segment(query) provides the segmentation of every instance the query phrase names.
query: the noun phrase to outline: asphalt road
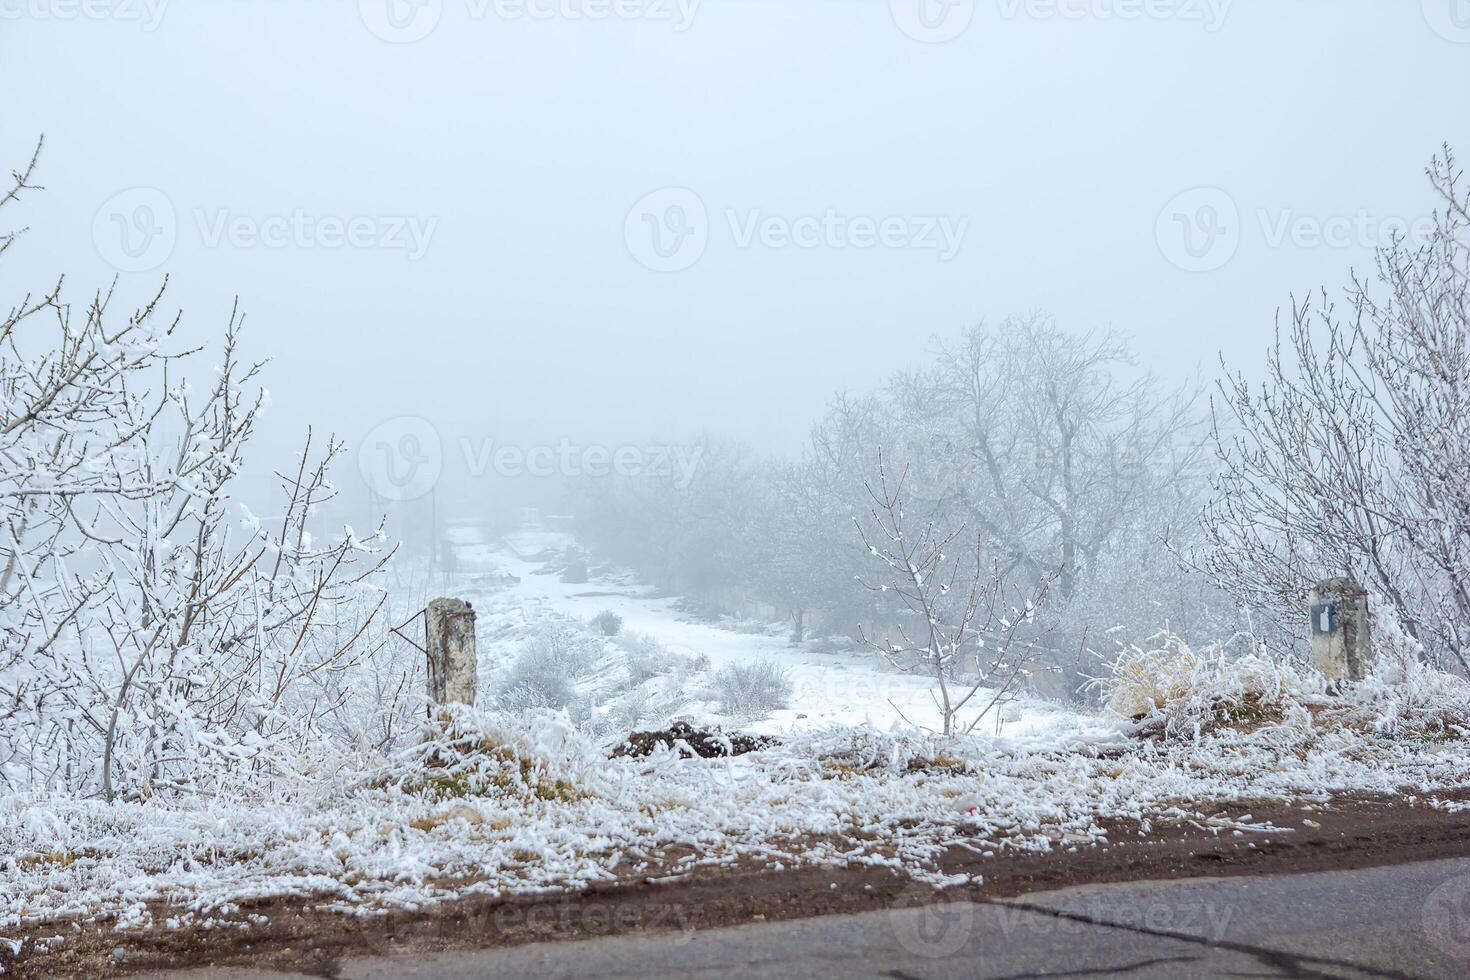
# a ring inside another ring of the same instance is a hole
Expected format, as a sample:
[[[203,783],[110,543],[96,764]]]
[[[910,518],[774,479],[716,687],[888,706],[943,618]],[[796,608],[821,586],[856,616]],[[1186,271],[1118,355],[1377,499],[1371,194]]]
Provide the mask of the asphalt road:
[[[752,925],[702,932],[672,930],[658,935],[540,944],[505,949],[348,960],[336,975],[344,980],[467,980],[471,978],[791,978],[988,978],[1122,976],[1133,978],[1224,977],[1470,977],[1470,860],[1460,859],[1352,871],[1091,886],[1037,894],[996,904],[949,903],[889,911]],[[286,974],[217,969],[166,975],[172,980],[281,980]]]

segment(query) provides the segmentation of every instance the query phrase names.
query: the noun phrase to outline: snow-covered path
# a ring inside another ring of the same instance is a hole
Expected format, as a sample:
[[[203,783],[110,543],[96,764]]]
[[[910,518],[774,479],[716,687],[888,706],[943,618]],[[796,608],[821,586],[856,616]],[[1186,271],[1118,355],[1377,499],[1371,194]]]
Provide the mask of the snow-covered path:
[[[793,686],[792,706],[741,727],[770,734],[834,725],[873,725],[881,729],[916,726],[937,731],[942,722],[931,678],[899,672],[875,654],[859,652],[816,652],[810,642],[793,646],[778,623],[762,633],[689,618],[677,605],[677,599],[652,596],[647,588],[621,581],[593,581],[583,584],[564,583],[531,556],[573,545],[569,536],[557,532],[517,531],[500,542],[488,542],[478,527],[461,525],[450,529],[458,569],[466,581],[496,570],[519,578],[519,583],[494,593],[498,603],[508,598],[529,608],[540,607],[585,620],[606,609],[623,618],[623,629],[651,636],[675,653],[707,656],[712,668],[767,659],[787,670]],[[997,733],[1009,738],[1095,737],[1114,723],[1074,713],[1045,702],[1025,699],[996,707],[976,729],[977,733]],[[983,690],[973,701],[978,707],[991,701]],[[465,597],[477,601],[473,589],[466,589]],[[965,714],[966,724],[979,711]]]

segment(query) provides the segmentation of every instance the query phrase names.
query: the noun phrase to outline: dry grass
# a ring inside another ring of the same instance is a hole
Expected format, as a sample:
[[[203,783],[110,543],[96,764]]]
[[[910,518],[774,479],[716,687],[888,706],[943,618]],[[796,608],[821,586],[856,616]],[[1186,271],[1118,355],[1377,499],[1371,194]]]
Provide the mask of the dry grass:
[[[470,709],[454,706],[425,727],[422,742],[399,758],[389,774],[376,782],[378,789],[391,785],[403,792],[435,802],[481,798],[493,798],[524,801],[575,802],[591,795],[578,785],[569,768],[556,762],[512,730],[486,725],[486,719]]]
[[[1323,679],[1309,668],[1278,661],[1254,652],[1233,656],[1217,645],[1197,652],[1176,637],[1166,635],[1159,647],[1145,651],[1135,648],[1124,653],[1100,685],[1106,706],[1117,715],[1142,723],[1141,733],[1169,736],[1193,736],[1223,729],[1247,733],[1288,724],[1302,728],[1304,733],[1349,730],[1377,736],[1425,741],[1440,741],[1470,736],[1470,682],[1399,656],[1383,656],[1368,679],[1344,687],[1333,697],[1326,696]]]
[[[1105,704],[1115,714],[1145,724],[1148,730],[1165,734],[1199,734],[1221,728],[1248,731],[1283,722],[1291,711],[1302,706],[1311,686],[1297,670],[1256,653],[1232,655],[1217,645],[1198,652],[1175,636],[1164,636],[1162,646],[1148,650],[1133,648],[1125,652],[1113,666],[1111,675],[1100,682]]]

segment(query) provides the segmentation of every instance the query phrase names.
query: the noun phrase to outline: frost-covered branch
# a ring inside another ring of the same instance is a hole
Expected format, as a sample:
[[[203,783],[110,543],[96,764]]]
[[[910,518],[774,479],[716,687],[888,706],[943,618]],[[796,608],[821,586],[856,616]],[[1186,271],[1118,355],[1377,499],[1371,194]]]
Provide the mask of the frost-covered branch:
[[[914,522],[906,514],[905,491],[907,467],[893,480],[880,451],[877,485],[869,484],[869,521],[853,520],[867,553],[883,568],[879,579],[859,579],[867,589],[892,599],[898,608],[898,620],[882,638],[870,637],[860,625],[860,638],[899,669],[930,674],[936,679],[943,734],[969,733],[998,705],[1012,695],[1038,658],[1038,647],[1017,642],[1017,628],[1030,620],[1051,584],[1046,580],[1016,608],[1007,608],[1003,578],[995,565],[986,566],[978,534],[968,555],[958,543],[970,537],[964,525],[945,530],[933,516]],[[960,719],[969,710],[968,724]]]

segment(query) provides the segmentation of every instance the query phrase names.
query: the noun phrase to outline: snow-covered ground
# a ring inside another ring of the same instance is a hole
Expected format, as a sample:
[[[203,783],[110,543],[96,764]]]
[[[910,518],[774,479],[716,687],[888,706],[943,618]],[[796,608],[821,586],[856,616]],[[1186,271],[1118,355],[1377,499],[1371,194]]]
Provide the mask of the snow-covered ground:
[[[1141,725],[1026,703],[1003,733],[942,739],[911,728],[883,707],[889,697],[919,714],[928,693],[923,683],[857,654],[831,656],[789,646],[783,638],[683,620],[673,604],[626,585],[565,585],[532,557],[553,541],[516,535],[507,551],[463,532],[453,590],[476,601],[488,676],[538,619],[614,609],[630,628],[710,659],[709,668],[755,655],[781,661],[797,678],[797,701],[759,724],[784,735],[778,745],[735,758],[697,759],[664,749],[644,758],[610,757],[607,747],[552,710],[503,714],[467,709],[408,733],[385,753],[360,745],[312,746],[264,779],[245,774],[231,791],[211,796],[121,801],[42,795],[0,797],[0,966],[38,941],[65,942],[67,920],[112,920],[120,930],[150,924],[178,928],[250,921],[248,901],[283,896],[353,915],[416,907],[461,896],[583,889],[593,882],[678,877],[699,868],[877,865],[943,885],[936,860],[946,849],[1075,848],[1102,837],[1107,819],[1134,819],[1143,830],[1161,821],[1188,820],[1246,834],[1290,833],[1292,828],[1230,824],[1211,817],[1223,802],[1373,792],[1428,798],[1470,783],[1470,685],[1420,668],[1390,670],[1337,698],[1325,698],[1316,679],[1288,665],[1170,649],[1136,661],[1138,697],[1156,684],[1167,702]],[[493,587],[496,572],[519,576],[518,584]]]
[[[474,525],[451,527],[450,538],[456,549],[458,594],[494,615],[508,609],[516,616],[532,617],[546,610],[586,620],[606,609],[622,617],[623,629],[651,636],[675,653],[708,657],[710,670],[767,659],[785,669],[793,685],[790,706],[758,719],[722,717],[708,706],[697,705],[680,713],[699,723],[722,723],[758,733],[776,734],[838,726],[870,725],[881,730],[916,728],[933,731],[943,726],[932,678],[899,671],[872,651],[818,652],[812,640],[793,647],[782,623],[761,631],[759,624],[741,624],[741,628],[693,619],[678,608],[678,599],[654,597],[649,590],[623,578],[567,584],[537,556],[575,547],[569,535],[555,531],[521,530],[493,543]],[[1101,738],[1114,723],[1037,700],[1015,699],[997,708],[976,730],[1029,741]],[[492,592],[477,591],[473,584],[499,572],[518,578],[519,583]],[[976,705],[988,702],[989,697],[976,697]],[[967,712],[966,723],[979,712]]]

